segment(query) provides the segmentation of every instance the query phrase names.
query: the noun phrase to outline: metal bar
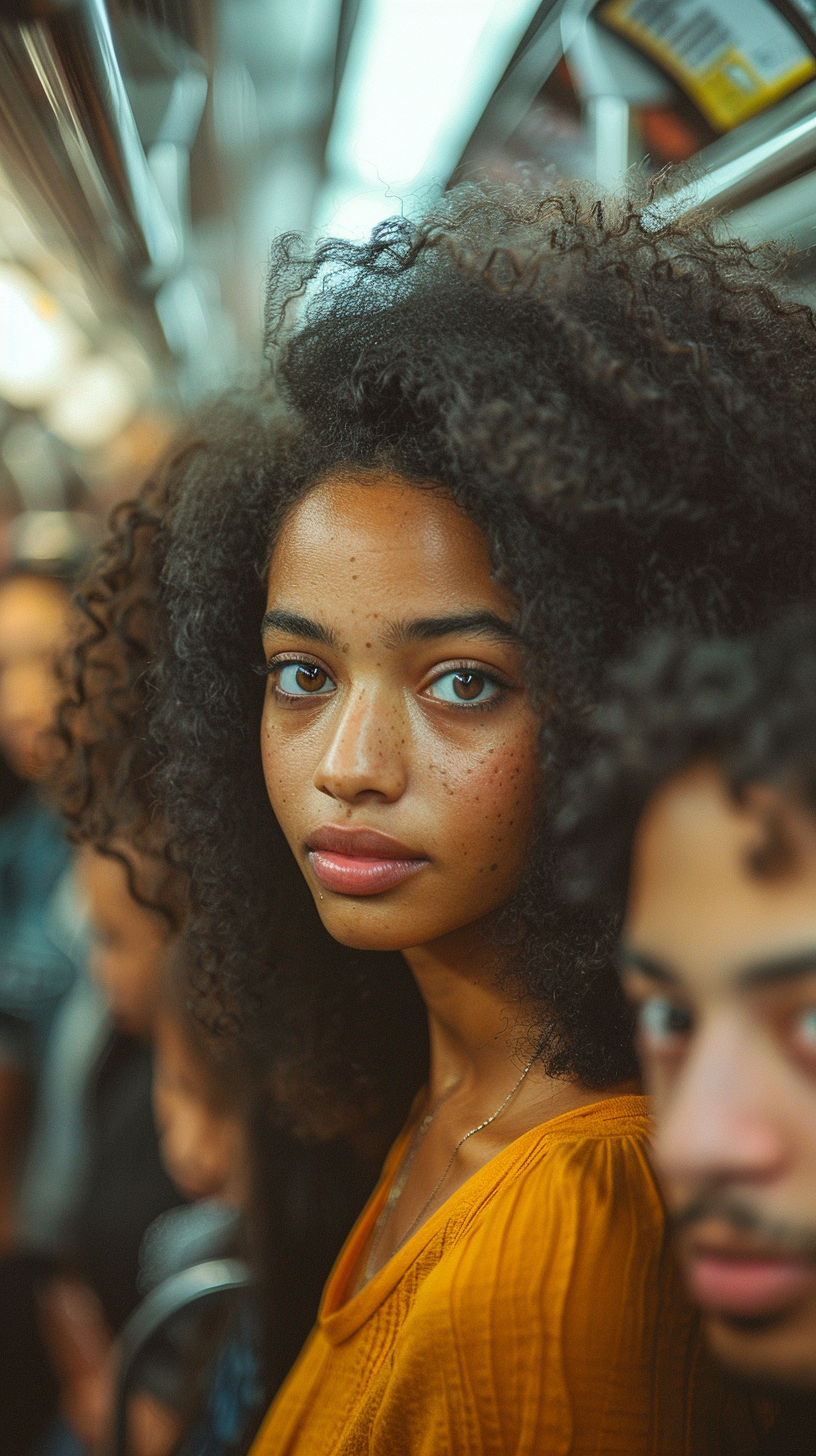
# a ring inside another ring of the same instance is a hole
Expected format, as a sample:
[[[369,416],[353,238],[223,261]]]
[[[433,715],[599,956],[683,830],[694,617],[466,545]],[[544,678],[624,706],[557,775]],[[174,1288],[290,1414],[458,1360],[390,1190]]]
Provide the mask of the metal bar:
[[[816,160],[816,83],[811,83],[786,102],[780,103],[762,116],[745,123],[728,136],[712,144],[694,159],[693,167],[706,169],[660,200],[647,214],[657,225],[665,215],[677,216],[704,208],[732,209],[777,186]]]
[[[816,172],[811,171],[730,213],[727,220],[729,233],[740,237],[753,245],[772,240],[790,243],[796,252],[803,252],[816,247]]]
[[[168,276],[182,261],[183,240],[166,209],[146,158],[115,52],[104,0],[78,0],[77,4],[43,18],[0,26],[0,153],[12,169],[15,186],[32,203],[36,215],[44,209],[58,219],[80,257],[108,287],[118,269],[126,292],[136,280],[154,286]]]
[[[94,97],[105,124],[105,133],[101,142],[114,152],[132,214],[142,234],[149,264],[163,276],[181,259],[181,241],[163,205],[144,152],[117,59],[104,0],[81,0],[72,14],[76,16],[76,39],[87,63],[87,73],[94,83]]]
[[[140,1356],[148,1344],[170,1319],[201,1302],[246,1290],[252,1284],[249,1269],[242,1260],[232,1258],[208,1260],[183,1270],[165,1280],[149,1293],[129,1318],[120,1336],[120,1359],[114,1417],[111,1456],[127,1456],[127,1403],[129,1390]]]
[[[544,0],[534,18],[538,23],[535,29],[529,27],[526,45],[518,50],[494,92],[473,131],[452,174],[452,181],[466,174],[471,161],[484,149],[491,149],[502,145],[518,127],[538,93],[561,58],[560,18],[566,0]]]

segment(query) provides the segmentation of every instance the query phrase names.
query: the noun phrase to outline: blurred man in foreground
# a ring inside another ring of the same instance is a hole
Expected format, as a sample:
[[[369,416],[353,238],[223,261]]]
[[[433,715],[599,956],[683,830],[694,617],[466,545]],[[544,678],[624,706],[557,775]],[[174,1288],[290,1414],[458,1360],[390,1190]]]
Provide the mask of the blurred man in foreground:
[[[573,889],[581,898],[628,893],[620,959],[625,990],[635,1010],[639,1050],[656,1118],[654,1154],[676,1230],[689,1290],[703,1309],[711,1345],[724,1362],[745,1376],[816,1388],[816,620],[799,619],[752,644],[655,644],[618,678],[618,694],[601,719],[602,742],[591,768],[576,782],[562,821],[574,847]]]

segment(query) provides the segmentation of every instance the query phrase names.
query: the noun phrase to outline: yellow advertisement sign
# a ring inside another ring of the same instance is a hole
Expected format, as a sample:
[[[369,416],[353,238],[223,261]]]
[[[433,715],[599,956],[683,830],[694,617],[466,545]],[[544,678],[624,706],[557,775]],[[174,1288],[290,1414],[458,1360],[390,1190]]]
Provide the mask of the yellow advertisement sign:
[[[765,108],[816,74],[816,60],[792,26],[767,0],[610,0],[600,11],[601,20],[655,60],[674,78],[715,128],[725,132]]]

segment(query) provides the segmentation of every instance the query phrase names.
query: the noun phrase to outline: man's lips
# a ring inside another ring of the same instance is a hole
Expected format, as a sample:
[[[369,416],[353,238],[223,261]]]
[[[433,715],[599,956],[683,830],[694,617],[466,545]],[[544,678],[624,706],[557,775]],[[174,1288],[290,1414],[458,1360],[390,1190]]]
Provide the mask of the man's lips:
[[[400,884],[428,863],[427,859],[391,836],[370,828],[326,825],[312,832],[305,843],[309,859],[316,876],[325,887],[335,892],[353,896],[365,896],[379,894]]]
[[[782,1254],[772,1250],[748,1252],[738,1246],[731,1250],[726,1246],[700,1244],[686,1250],[686,1269],[692,1297],[710,1313],[751,1318],[781,1312],[816,1283],[816,1269],[810,1259]]]

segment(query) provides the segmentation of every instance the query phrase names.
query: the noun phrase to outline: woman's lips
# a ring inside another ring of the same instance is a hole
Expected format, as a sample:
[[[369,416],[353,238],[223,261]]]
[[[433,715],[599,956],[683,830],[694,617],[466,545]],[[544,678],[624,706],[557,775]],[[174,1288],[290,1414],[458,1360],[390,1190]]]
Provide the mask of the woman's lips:
[[[331,852],[314,850],[309,852],[309,858],[316,876],[326,888],[337,892],[355,896],[378,894],[399,884],[417,872],[428,860],[410,860],[385,859],[350,856]]]
[[[729,1255],[723,1250],[698,1249],[689,1251],[687,1272],[692,1295],[709,1313],[747,1317],[769,1315],[782,1311],[816,1282],[816,1270],[808,1259],[767,1255]]]
[[[401,842],[376,830],[360,827],[323,826],[309,835],[306,846],[310,862],[316,876],[325,887],[335,892],[353,896],[376,895],[394,887],[412,876],[428,862],[426,857],[418,855]]]

